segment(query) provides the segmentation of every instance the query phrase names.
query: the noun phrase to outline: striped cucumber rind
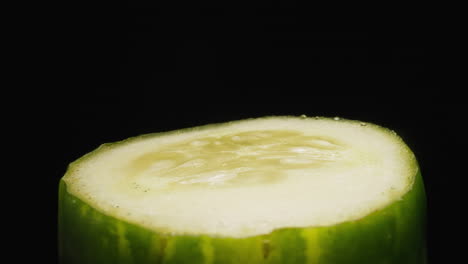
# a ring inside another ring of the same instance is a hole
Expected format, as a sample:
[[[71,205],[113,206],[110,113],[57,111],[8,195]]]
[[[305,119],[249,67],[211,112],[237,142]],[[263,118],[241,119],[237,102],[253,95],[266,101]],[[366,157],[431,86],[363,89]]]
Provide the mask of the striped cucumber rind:
[[[81,263],[96,264],[101,263],[134,264],[158,263],[165,264],[173,263],[214,264],[268,263],[289,264],[299,263],[322,264],[381,263],[421,264],[426,263],[425,222],[425,194],[421,174],[417,173],[412,189],[399,200],[381,210],[376,211],[358,220],[346,222],[332,226],[278,229],[268,234],[243,238],[221,237],[202,235],[174,235],[156,232],[128,222],[103,214],[78,198],[67,192],[67,187],[64,181],[60,181],[59,226],[59,252],[61,263],[77,264]]]

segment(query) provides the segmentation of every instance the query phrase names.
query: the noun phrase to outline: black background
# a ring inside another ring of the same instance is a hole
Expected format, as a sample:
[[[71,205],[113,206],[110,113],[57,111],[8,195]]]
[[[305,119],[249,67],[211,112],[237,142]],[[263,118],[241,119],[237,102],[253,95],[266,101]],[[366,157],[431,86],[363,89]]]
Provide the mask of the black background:
[[[255,8],[234,13],[228,9],[198,8],[182,11],[130,8],[126,11],[81,18],[66,25],[57,44],[60,48],[57,73],[58,91],[42,91],[43,100],[38,105],[42,118],[30,121],[30,126],[39,127],[47,154],[41,170],[47,172],[47,191],[43,194],[50,209],[42,218],[46,235],[52,238],[46,251],[41,251],[45,258],[56,259],[57,186],[69,163],[102,144],[141,134],[182,128],[217,122],[270,115],[282,115],[335,116],[375,123],[395,130],[415,152],[422,170],[427,190],[429,210],[428,243],[431,263],[448,263],[443,240],[445,221],[440,215],[452,209],[444,202],[451,173],[449,168],[455,159],[444,147],[455,142],[465,144],[461,139],[462,132],[446,126],[457,119],[464,108],[462,102],[442,88],[436,87],[429,69],[434,51],[424,21],[415,20],[400,26],[393,25],[349,26],[346,21],[318,20],[311,19],[320,12],[288,8],[279,9]]]

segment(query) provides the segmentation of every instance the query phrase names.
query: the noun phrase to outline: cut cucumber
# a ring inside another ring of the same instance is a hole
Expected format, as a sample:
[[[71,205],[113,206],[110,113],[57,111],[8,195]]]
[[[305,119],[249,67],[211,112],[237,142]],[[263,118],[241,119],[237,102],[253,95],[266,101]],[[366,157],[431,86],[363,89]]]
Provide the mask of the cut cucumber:
[[[62,263],[139,263],[201,263],[210,264],[279,263],[283,264],[304,263],[324,264],[359,263],[386,264],[397,263],[426,264],[425,241],[425,195],[422,179],[414,154],[394,132],[373,124],[336,118],[266,117],[205,126],[177,131],[145,135],[110,144],[105,144],[71,164],[60,182],[59,201],[59,253]]]

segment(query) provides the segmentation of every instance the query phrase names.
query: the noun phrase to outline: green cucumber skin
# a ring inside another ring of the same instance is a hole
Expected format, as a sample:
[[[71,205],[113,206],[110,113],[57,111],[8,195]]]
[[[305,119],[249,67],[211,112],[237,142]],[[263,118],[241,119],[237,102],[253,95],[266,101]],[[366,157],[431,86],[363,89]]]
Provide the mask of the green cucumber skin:
[[[59,257],[62,264],[101,264],[105,263],[122,264],[179,264],[184,263],[199,264],[255,264],[259,263],[280,264],[308,263],[313,264],[395,264],[427,264],[425,235],[426,203],[425,193],[421,174],[417,173],[412,189],[396,202],[359,220],[346,222],[334,226],[301,228],[290,228],[280,229],[268,234],[244,238],[214,237],[203,235],[175,235],[158,233],[104,214],[67,192],[66,183],[62,180],[59,187]]]

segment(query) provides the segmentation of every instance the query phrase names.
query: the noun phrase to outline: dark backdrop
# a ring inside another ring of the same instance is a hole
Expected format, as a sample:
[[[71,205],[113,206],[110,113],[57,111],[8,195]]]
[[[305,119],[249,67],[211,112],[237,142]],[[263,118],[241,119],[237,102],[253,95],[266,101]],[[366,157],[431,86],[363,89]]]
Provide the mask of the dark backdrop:
[[[44,132],[45,149],[48,153],[43,171],[47,171],[49,188],[45,196],[50,209],[44,216],[44,230],[51,239],[50,247],[44,252],[54,259],[56,252],[57,183],[69,163],[102,144],[145,133],[165,131],[210,123],[270,115],[282,115],[337,116],[371,122],[393,129],[405,140],[415,153],[420,163],[427,189],[429,209],[429,253],[432,263],[438,263],[445,255],[442,228],[444,219],[440,215],[451,208],[443,202],[450,174],[447,168],[454,158],[443,147],[460,140],[461,132],[446,127],[463,109],[461,102],[434,85],[428,67],[433,51],[428,44],[428,34],[423,22],[416,21],[400,26],[379,26],[351,27],[345,22],[335,26],[332,21],[313,21],[312,15],[293,9],[272,10],[259,8],[237,13],[221,9],[196,9],[180,12],[130,9],[123,13],[108,14],[89,21],[86,16],[68,25],[60,43],[62,56],[59,61],[57,75],[59,90],[42,94],[48,99],[42,101],[39,108],[46,111],[42,120],[35,120]]]

